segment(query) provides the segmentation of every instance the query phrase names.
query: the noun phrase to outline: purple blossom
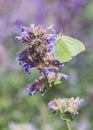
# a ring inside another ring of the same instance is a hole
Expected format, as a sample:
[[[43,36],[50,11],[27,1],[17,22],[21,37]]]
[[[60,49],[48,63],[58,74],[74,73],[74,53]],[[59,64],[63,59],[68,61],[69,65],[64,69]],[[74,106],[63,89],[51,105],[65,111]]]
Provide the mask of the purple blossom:
[[[64,64],[60,62],[56,59],[56,60],[53,61],[53,63],[54,65],[60,67],[58,68],[62,68],[64,65]]]
[[[66,79],[66,80],[70,78],[71,77],[67,75],[62,73],[62,79]]]
[[[27,30],[27,28],[22,26],[21,27],[21,32],[25,32],[23,31]]]
[[[48,108],[51,110],[58,110],[58,106],[57,108],[56,103],[57,102],[51,101],[48,103]]]
[[[16,36],[15,38],[16,40],[20,40],[23,39],[19,36]]]
[[[18,60],[20,65],[25,64],[23,63],[27,60],[28,54],[27,50],[23,50],[22,52],[18,52],[17,55],[18,56],[17,60]]]
[[[64,65],[64,63],[60,63],[59,67],[62,68]]]
[[[31,27],[21,27],[21,36],[17,36],[16,38],[21,41],[24,45],[25,49],[17,54],[18,58],[16,59],[20,62],[19,63],[29,75],[30,73],[30,68],[34,67],[39,70],[39,73],[43,73],[44,75],[45,76],[43,78],[39,78],[37,79],[31,84],[26,85],[26,87],[30,94],[33,95],[37,92],[38,92],[42,93],[46,88],[47,87],[43,85],[43,88],[41,87],[43,82],[47,79],[45,78],[46,76],[50,85],[50,87],[53,82],[56,82],[56,79],[61,81],[62,78],[67,79],[68,79],[68,76],[60,73],[58,72],[55,73],[55,70],[59,71],[59,68],[62,68],[64,64],[60,62],[56,59],[55,60],[54,53],[54,49],[55,39],[56,35],[54,29],[53,31],[53,26],[48,27],[50,28],[45,28],[42,26],[36,26],[33,24],[29,26]]]
[[[73,98],[75,97],[70,98],[73,100],[75,100],[76,103],[77,103],[78,107],[82,106],[83,102],[84,104],[84,99],[80,99],[80,97],[78,97],[75,99]]]
[[[43,93],[44,91],[42,87],[39,85],[43,84],[41,83],[44,82],[45,78],[41,76],[42,77],[40,77],[37,79],[31,84],[27,84],[25,85],[27,93],[29,93],[27,94],[32,96],[35,95],[36,92]]]
[[[27,62],[24,66],[23,64],[23,67],[28,74],[31,74],[29,71],[31,67],[31,64],[30,66]]]
[[[44,27],[40,26],[36,26],[32,24],[29,28],[25,27],[21,27],[21,36],[19,36],[15,37],[19,40],[21,40],[23,44],[28,44],[27,49],[23,50],[23,51],[18,53],[18,60],[21,66],[22,64],[24,68],[29,74],[29,69],[32,67],[36,67],[42,71],[40,72],[44,72],[45,75],[48,75],[48,72],[50,68],[51,70],[50,65],[53,69],[52,65],[53,66],[52,62],[49,60],[53,60],[54,56],[53,55],[53,50],[55,38],[55,34],[51,33],[51,32],[49,33],[46,31],[54,29],[53,28],[51,29],[47,28],[45,29]],[[48,65],[48,66],[45,65],[46,61]],[[32,63],[28,61],[33,61]],[[47,67],[48,69],[46,70],[45,68]],[[48,57],[45,56],[48,55]],[[49,65],[49,69],[48,67]]]
[[[55,35],[54,34],[50,34],[47,39],[48,43],[50,44],[54,44],[54,39]]]
[[[45,76],[47,76],[49,72],[48,68],[44,68],[43,71]]]
[[[48,47],[49,51],[53,53],[54,49],[53,50],[53,46],[54,45],[50,44],[46,47]]]
[[[56,100],[56,99],[53,100],[48,103],[48,108],[51,110],[56,111],[56,110],[60,112],[61,112],[59,108],[61,108],[62,109],[64,114],[67,112],[71,113],[72,114],[77,115],[78,113],[77,109],[78,110],[79,109],[79,105],[81,101],[83,103],[84,100],[79,98],[78,96],[75,100],[72,96],[72,98],[68,98],[60,99],[60,98]]]
[[[31,91],[30,88],[31,90],[32,85],[31,84],[27,84],[25,85],[26,89],[26,93],[27,92],[29,96],[31,96],[35,95],[36,91],[36,90]]]
[[[38,39],[37,42],[39,44],[43,43],[42,42],[42,40]]]

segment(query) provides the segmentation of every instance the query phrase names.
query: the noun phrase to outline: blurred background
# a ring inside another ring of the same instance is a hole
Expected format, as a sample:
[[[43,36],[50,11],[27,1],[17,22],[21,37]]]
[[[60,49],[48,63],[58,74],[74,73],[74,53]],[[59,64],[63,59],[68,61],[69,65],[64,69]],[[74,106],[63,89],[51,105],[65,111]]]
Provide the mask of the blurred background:
[[[47,104],[51,99],[51,91],[53,91],[55,97],[70,97],[74,96],[75,97],[79,96],[85,100],[84,106],[80,109],[79,114],[71,124],[72,130],[93,130],[93,102],[92,104],[93,98],[93,0],[19,0],[0,0],[0,130],[26,130],[24,129],[31,130],[59,130],[66,129],[65,123],[56,117],[52,117],[47,108]],[[63,73],[70,75],[70,79],[68,81],[64,81],[61,85],[56,87],[51,90],[43,97],[39,94],[30,98],[25,91],[25,87],[24,86],[26,83],[33,82],[39,75],[37,71],[33,69],[31,75],[26,74],[22,68],[18,64],[16,61],[16,53],[21,50],[21,46],[22,44],[16,41],[15,38],[16,35],[20,35],[20,26],[28,26],[33,23],[36,25],[40,25],[49,26],[54,24],[57,31],[57,33],[62,32],[66,35],[71,36],[80,40],[84,43],[86,47],[86,51],[80,54],[74,58],[68,63],[66,63],[62,70]]]

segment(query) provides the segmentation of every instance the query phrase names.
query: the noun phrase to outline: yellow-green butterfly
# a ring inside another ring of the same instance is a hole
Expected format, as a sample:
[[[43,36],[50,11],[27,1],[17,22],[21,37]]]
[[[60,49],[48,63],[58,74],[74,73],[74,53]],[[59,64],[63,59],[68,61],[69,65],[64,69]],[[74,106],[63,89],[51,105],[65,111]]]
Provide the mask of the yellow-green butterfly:
[[[84,44],[80,41],[68,36],[62,35],[63,36],[59,35],[56,39],[56,42],[54,48],[54,57],[60,61],[61,62],[67,62],[71,60],[72,58],[73,57],[80,53],[81,52],[85,50],[85,48]]]

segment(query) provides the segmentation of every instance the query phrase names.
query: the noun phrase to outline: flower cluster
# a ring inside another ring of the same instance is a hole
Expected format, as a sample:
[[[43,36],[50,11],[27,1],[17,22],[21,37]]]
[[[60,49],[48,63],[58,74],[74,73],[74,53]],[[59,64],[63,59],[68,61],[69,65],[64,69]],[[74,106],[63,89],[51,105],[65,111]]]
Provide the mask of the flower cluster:
[[[56,99],[53,100],[48,103],[48,108],[53,111],[58,111],[62,114],[67,113],[65,112],[69,112],[71,114],[77,115],[78,113],[78,111],[77,111],[82,104],[84,100],[79,98],[78,96],[75,100],[72,96],[72,98],[68,98],[60,99],[56,100]]]
[[[60,83],[62,79],[67,79],[70,77],[68,75],[60,73],[51,72],[50,71],[47,77],[47,79],[45,76],[41,76],[34,81],[33,83],[27,84],[26,85],[26,91],[29,93],[27,94],[32,96],[35,95],[36,92],[44,93],[44,91],[48,89],[50,86],[51,88],[54,82],[56,85],[56,81],[58,83],[59,82]],[[44,88],[41,87],[42,85],[43,87]]]
[[[31,27],[21,27],[21,36],[16,36],[16,39],[21,41],[25,47],[26,48],[22,51],[17,53],[18,57],[17,60],[18,60],[20,65],[24,68],[26,72],[30,74],[30,68],[34,67],[37,68],[40,73],[44,73],[42,74],[44,75],[34,81],[34,83],[26,85],[26,90],[30,93],[28,94],[33,95],[37,92],[43,92],[45,88],[41,88],[42,83],[46,81],[47,80],[48,85],[52,86],[51,85],[51,83],[53,83],[56,79],[61,80],[63,78],[67,79],[69,77],[66,75],[62,74],[58,72],[59,68],[61,68],[65,65],[64,64],[59,62],[54,56],[54,48],[56,37],[57,36],[54,29],[53,30],[53,26],[47,27],[49,28],[45,28],[42,26],[34,26],[33,24],[29,26]]]
[[[21,65],[22,65],[26,72],[31,73],[29,72],[30,68],[35,67],[41,72],[43,72],[45,76],[47,76],[50,70],[51,72],[52,70],[57,68],[58,67],[62,67],[63,65],[63,64],[59,62],[59,61],[54,58],[53,53],[53,49],[55,42],[55,35],[56,37],[55,31],[52,27],[52,26],[48,28],[44,28],[43,26],[37,26],[31,25],[31,26],[27,28],[28,27],[21,27],[21,32],[22,32],[21,36],[16,36],[16,39],[21,40],[24,45],[26,45],[27,48],[21,52],[18,52],[18,60],[20,64]],[[51,30],[51,34],[50,32]]]
[[[33,83],[30,83],[25,85],[27,93],[32,96],[36,94],[36,92],[38,92],[44,94],[49,88],[61,83],[62,81],[62,79],[68,79],[69,77],[68,75],[61,73],[60,72],[60,67],[61,69],[64,65],[64,64],[54,57],[55,51],[54,53],[55,48],[54,50],[55,43],[57,46],[58,41],[62,38],[62,34],[56,34],[54,28],[53,30],[53,26],[46,28],[42,26],[34,26],[33,24],[29,27],[21,27],[21,36],[17,36],[16,39],[21,41],[23,44],[25,49],[20,52],[17,53],[18,57],[17,59],[19,63],[29,75],[30,73],[30,69],[34,67],[35,68],[39,71],[40,75],[41,73],[42,75],[36,79]],[[60,99],[60,98],[57,100],[55,99],[49,102],[48,104],[48,108],[53,112],[59,115],[61,118],[62,119],[66,121],[69,130],[70,129],[69,122],[69,121],[73,120],[73,115],[77,115],[79,107],[82,105],[83,101],[83,99],[80,99],[78,96],[75,100],[72,96],[72,98],[68,98]],[[59,52],[59,49],[58,50]]]

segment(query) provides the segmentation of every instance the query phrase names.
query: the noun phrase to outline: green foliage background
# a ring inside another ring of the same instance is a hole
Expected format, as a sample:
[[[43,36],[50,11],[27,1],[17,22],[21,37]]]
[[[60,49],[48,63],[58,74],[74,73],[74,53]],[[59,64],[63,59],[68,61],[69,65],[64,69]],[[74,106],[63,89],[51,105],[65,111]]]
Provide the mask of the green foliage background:
[[[50,125],[48,126],[55,129],[55,130],[59,130],[66,129],[64,122],[60,122],[62,121],[56,117],[51,117],[51,112],[50,114],[47,107],[47,103],[54,97],[52,96],[59,97],[70,97],[74,96],[75,97],[79,96],[85,100],[84,106],[80,109],[79,113],[80,113],[71,124],[73,130],[75,129],[79,130],[78,125],[75,126],[75,124],[79,124],[80,122],[84,121],[82,124],[82,128],[86,123],[87,122],[88,123],[87,130],[93,130],[93,102],[92,104],[93,98],[93,1],[89,0],[85,5],[84,7],[80,8],[78,12],[76,10],[75,16],[71,18],[69,22],[65,25],[64,23],[64,28],[66,35],[69,35],[79,39],[83,41],[86,47],[86,51],[73,58],[70,62],[66,63],[65,64],[65,65],[61,71],[66,74],[70,75],[71,78],[67,81],[63,81],[63,83],[50,90],[46,95],[42,97],[40,94],[35,95],[37,96],[29,97],[25,91],[25,87],[24,86],[26,83],[33,82],[39,75],[37,71],[33,69],[31,75],[26,74],[22,68],[20,67],[16,61],[16,54],[19,50],[20,52],[21,45],[15,41],[15,36],[19,34],[19,29],[17,30],[15,24],[14,26],[11,22],[13,18],[10,14],[16,15],[12,7],[14,4],[12,1],[12,6],[8,6],[8,3],[7,5],[2,1],[0,1],[1,2],[0,7],[1,12],[0,14],[0,18],[4,19],[3,24],[0,23],[1,27],[3,27],[4,21],[5,22],[9,24],[5,27],[10,31],[8,32],[3,28],[4,33],[4,37],[2,34],[2,30],[1,32],[0,39],[0,46],[4,46],[4,50],[0,50],[0,63],[0,130],[10,130],[9,127],[9,123],[12,122],[20,124],[23,123],[28,122],[33,124],[38,128],[36,129],[45,130],[46,125]],[[29,27],[29,23],[34,22],[36,22],[32,19],[34,18],[34,13],[30,14],[33,18],[31,19],[28,18],[24,19],[22,24],[24,25],[28,25]],[[58,17],[54,15],[51,19],[49,14],[48,21],[40,22],[47,26],[51,24],[56,21],[53,21],[53,17]],[[51,10],[47,10],[52,12],[52,5],[55,1],[49,1],[45,0],[46,3],[45,6],[51,6]],[[4,59],[4,55],[6,55],[7,59]],[[19,5],[14,8],[19,8]],[[29,7],[30,9],[31,7],[31,3]],[[10,27],[10,23],[12,24]],[[29,9],[28,12],[30,12]],[[17,0],[15,1],[18,2]]]

